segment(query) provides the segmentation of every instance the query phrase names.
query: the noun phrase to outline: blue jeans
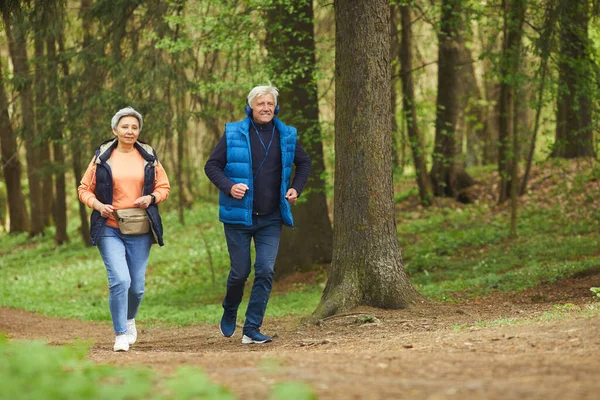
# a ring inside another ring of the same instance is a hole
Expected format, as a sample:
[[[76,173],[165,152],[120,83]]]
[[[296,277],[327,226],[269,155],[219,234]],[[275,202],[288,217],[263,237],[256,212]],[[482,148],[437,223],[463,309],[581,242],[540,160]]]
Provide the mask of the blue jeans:
[[[282,226],[282,219],[279,209],[277,211],[265,216],[253,216],[253,224],[249,226],[232,224],[224,224],[224,229],[227,242],[231,266],[227,284],[227,292],[222,305],[226,313],[236,313],[243,297],[244,287],[251,270],[251,254],[250,250],[251,240],[254,239],[256,253],[254,282],[252,287],[250,299],[248,304],[243,332],[257,330],[261,327],[272,287],[275,261],[277,256],[278,248]]]
[[[136,315],[144,294],[145,276],[152,240],[152,233],[137,235],[123,235],[118,228],[105,226],[99,236],[97,245],[105,265],[107,271],[109,286],[109,305],[115,334],[119,335],[127,332],[127,319],[133,319]]]

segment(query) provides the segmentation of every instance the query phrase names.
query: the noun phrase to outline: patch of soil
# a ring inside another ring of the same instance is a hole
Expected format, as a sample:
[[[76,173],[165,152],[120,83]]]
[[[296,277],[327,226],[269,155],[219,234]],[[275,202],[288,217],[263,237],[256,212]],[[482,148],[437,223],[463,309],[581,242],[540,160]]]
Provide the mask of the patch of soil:
[[[215,323],[179,328],[144,328],[144,320],[138,321],[139,340],[128,353],[112,353],[113,336],[110,324],[45,317],[19,310],[0,308],[0,330],[13,339],[42,339],[56,345],[73,342],[77,337],[94,341],[89,357],[96,362],[120,365],[146,365],[168,374],[183,365],[201,367],[213,382],[226,386],[241,399],[266,399],[275,382],[302,381],[312,386],[320,399],[561,399],[600,399],[600,318],[597,313],[586,316],[583,312],[593,302],[589,288],[600,285],[600,274],[592,274],[515,293],[498,292],[480,299],[469,299],[457,304],[424,303],[407,310],[358,309],[353,313],[326,319],[318,325],[301,325],[299,317],[267,318],[262,331],[274,335],[274,342],[262,345],[242,345],[240,328],[232,338],[222,338]],[[517,319],[521,322],[501,327],[488,321]]]

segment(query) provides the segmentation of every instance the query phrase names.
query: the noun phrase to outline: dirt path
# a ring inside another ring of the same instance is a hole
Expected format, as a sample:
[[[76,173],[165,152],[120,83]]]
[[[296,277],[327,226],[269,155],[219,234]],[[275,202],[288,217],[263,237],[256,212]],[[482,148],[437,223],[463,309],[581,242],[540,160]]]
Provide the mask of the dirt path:
[[[273,384],[284,381],[303,381],[314,387],[320,399],[561,399],[600,399],[600,316],[584,317],[581,312],[565,312],[562,318],[540,318],[548,312],[556,312],[555,305],[569,303],[579,310],[586,310],[591,303],[590,286],[600,286],[600,274],[562,281],[557,285],[537,288],[517,294],[495,294],[480,300],[451,305],[423,305],[411,310],[387,311],[376,309],[356,310],[376,317],[379,322],[362,324],[356,322],[363,314],[330,319],[319,326],[302,326],[297,318],[267,319],[263,331],[276,335],[273,344],[241,346],[239,332],[232,338],[222,338],[216,325],[201,325],[183,328],[145,328],[140,320],[139,342],[127,353],[113,353],[110,324],[50,318],[18,310],[0,308],[0,330],[15,339],[44,339],[53,344],[69,343],[78,337],[95,341],[89,357],[96,362],[124,365],[145,364],[168,374],[184,364],[202,368],[213,381],[228,387],[241,399],[266,399]],[[482,327],[476,322],[497,320],[506,318],[531,318],[533,322],[500,327]]]

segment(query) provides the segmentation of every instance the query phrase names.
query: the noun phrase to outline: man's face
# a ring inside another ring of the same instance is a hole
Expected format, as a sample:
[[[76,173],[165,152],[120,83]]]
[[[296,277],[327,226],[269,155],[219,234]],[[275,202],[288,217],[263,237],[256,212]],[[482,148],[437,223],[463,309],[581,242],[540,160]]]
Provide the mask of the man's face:
[[[252,111],[252,117],[257,123],[264,124],[270,122],[274,117],[275,104],[274,97],[270,94],[266,94],[262,96],[258,96],[253,100]]]

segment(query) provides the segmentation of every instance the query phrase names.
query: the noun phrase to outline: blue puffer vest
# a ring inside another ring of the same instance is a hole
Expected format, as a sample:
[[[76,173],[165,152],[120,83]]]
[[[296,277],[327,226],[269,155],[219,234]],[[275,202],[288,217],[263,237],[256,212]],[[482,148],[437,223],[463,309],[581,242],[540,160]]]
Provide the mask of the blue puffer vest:
[[[95,195],[98,200],[105,204],[112,204],[113,198],[113,185],[112,172],[109,159],[112,152],[116,149],[118,142],[116,138],[102,143],[95,153],[96,173],[96,180]],[[144,169],[144,178],[143,191],[142,195],[149,195],[154,190],[155,174],[155,167],[158,163],[158,158],[153,148],[145,143],[137,141],[134,146],[146,161]],[[151,229],[155,240],[160,246],[164,246],[163,237],[163,230],[162,221],[156,204],[152,204],[146,209],[151,225]],[[90,232],[92,245],[96,245],[101,231],[105,225],[107,219],[102,217],[98,211],[94,210],[91,215],[90,224]]]
[[[234,183],[245,183],[249,188],[244,197],[239,200],[221,192],[219,199],[219,217],[221,222],[232,224],[242,224],[248,226],[252,225],[252,215],[254,191],[253,183],[251,148],[249,134],[250,120],[248,116],[243,121],[226,124],[225,132],[227,144],[227,162],[224,172]],[[280,142],[282,161],[282,175],[280,191],[280,209],[284,225],[293,226],[293,219],[290,205],[285,196],[290,184],[290,180],[296,147],[297,132],[296,128],[287,126],[278,119],[274,118],[275,125],[280,135]]]

